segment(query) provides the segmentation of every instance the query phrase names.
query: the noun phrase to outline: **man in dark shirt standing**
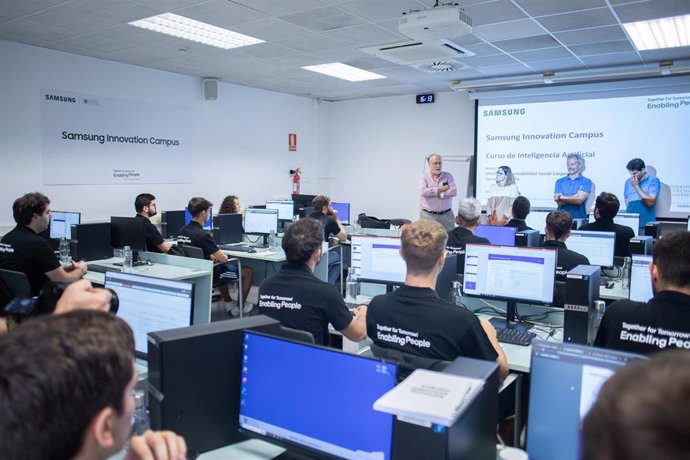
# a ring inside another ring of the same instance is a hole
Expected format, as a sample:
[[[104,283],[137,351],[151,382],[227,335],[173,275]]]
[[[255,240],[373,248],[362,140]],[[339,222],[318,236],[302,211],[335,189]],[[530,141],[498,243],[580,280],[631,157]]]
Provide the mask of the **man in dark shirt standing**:
[[[567,272],[579,265],[589,265],[589,260],[584,256],[574,251],[568,250],[565,242],[569,236],[573,221],[571,216],[566,211],[554,211],[547,214],[545,231],[546,237],[543,247],[555,249],[557,251],[556,274],[557,281],[565,281],[565,276]]]
[[[62,267],[53,250],[45,239],[37,234],[48,228],[50,221],[50,200],[43,193],[29,193],[18,199],[13,203],[13,216],[17,226],[0,239],[0,268],[25,273],[30,283],[32,295],[36,295],[47,281],[70,282],[80,279],[87,272],[87,265],[84,261],[73,262],[68,266]]]
[[[629,256],[629,242],[635,235],[632,228],[614,223],[613,219],[617,214],[620,207],[620,203],[617,197],[613,193],[602,192],[596,199],[594,212],[595,222],[589,223],[581,227],[580,230],[595,231],[615,232],[615,243],[614,256],[625,257]]]
[[[144,219],[144,227],[147,252],[166,253],[170,250],[171,244],[166,242],[156,227],[150,222],[150,218],[157,214],[157,210],[155,198],[152,194],[146,193],[142,193],[136,197],[134,204],[137,218]]]
[[[229,258],[217,245],[209,233],[203,229],[203,224],[209,219],[209,209],[214,204],[202,197],[193,197],[188,204],[188,210],[192,216],[192,220],[180,229],[177,242],[178,246],[189,245],[202,249],[204,257],[214,262],[213,277],[213,284],[218,287],[225,304],[226,310],[237,316],[239,312],[239,307],[231,305],[231,300],[228,283],[235,281],[238,277],[237,265],[227,265]],[[253,309],[254,305],[246,301],[246,294],[242,292],[243,298],[243,312],[248,313]],[[243,286],[247,293],[250,289]]]
[[[287,229],[282,240],[282,245],[287,261],[278,273],[263,281],[259,288],[259,312],[279,320],[284,326],[309,332],[313,335],[317,344],[328,345],[328,323],[350,340],[358,342],[366,338],[366,328],[365,319],[368,307],[362,305],[350,313],[342,297],[334,286],[318,279],[313,275],[313,271],[321,256],[323,237],[321,223],[314,219],[301,219]]]
[[[504,380],[508,373],[507,359],[496,337],[496,331],[488,321],[479,319],[472,313],[438,297],[435,291],[436,278],[445,261],[446,231],[438,222],[426,220],[421,220],[410,224],[401,234],[401,253],[406,265],[406,276],[404,285],[392,293],[378,296],[371,300],[367,315],[367,333],[376,345],[424,357],[450,361],[459,356],[496,361],[500,369],[500,380]]]
[[[690,232],[683,231],[670,234],[655,244],[653,251],[653,258],[650,268],[654,297],[648,302],[638,302],[627,300],[620,300],[613,303],[606,309],[593,346],[646,354],[669,348],[690,349]]]
[[[505,225],[509,227],[516,227],[518,232],[521,232],[527,230],[532,230],[532,228],[526,225],[525,221],[528,214],[530,213],[531,205],[530,201],[524,196],[518,196],[513,202],[511,211],[512,213],[512,219]]]
[[[448,253],[457,255],[457,274],[464,274],[465,250],[466,244],[491,244],[488,239],[474,235],[475,228],[480,224],[481,218],[481,204],[476,198],[463,198],[459,202],[457,215],[454,222],[459,226],[448,233],[448,239],[446,245],[446,249]]]
[[[347,233],[340,221],[336,212],[332,207],[330,198],[328,196],[320,195],[313,198],[312,205],[316,211],[308,217],[319,220],[322,223],[324,232],[324,240],[329,242],[344,241],[347,239]],[[328,283],[335,284],[340,273],[340,267],[341,261],[339,251],[329,251],[328,258]]]

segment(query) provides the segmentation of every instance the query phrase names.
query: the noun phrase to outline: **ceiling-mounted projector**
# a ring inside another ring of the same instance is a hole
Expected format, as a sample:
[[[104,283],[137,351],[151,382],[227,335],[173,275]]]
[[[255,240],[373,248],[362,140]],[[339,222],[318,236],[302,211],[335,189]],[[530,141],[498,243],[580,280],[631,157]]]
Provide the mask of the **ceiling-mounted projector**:
[[[454,6],[445,6],[426,10],[408,13],[399,20],[399,32],[408,37],[418,40],[422,40],[450,38],[461,36],[472,32],[472,20],[460,7]]]

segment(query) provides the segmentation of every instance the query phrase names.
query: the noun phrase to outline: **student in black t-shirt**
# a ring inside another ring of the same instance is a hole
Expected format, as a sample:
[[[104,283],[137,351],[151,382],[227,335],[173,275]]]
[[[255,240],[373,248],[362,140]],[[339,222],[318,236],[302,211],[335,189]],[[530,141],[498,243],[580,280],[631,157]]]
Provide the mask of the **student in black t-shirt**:
[[[614,223],[613,219],[617,214],[620,207],[620,203],[617,197],[613,193],[602,192],[596,199],[594,212],[595,222],[589,223],[582,226],[579,230],[615,232],[615,247],[614,252],[615,256],[624,257],[629,256],[629,247],[630,239],[634,238],[635,234],[632,228]]]
[[[518,232],[521,232],[527,230],[532,230],[532,228],[526,225],[525,219],[530,212],[531,204],[529,200],[525,196],[521,196],[514,199],[511,210],[512,219],[505,225],[509,227],[516,227]]]
[[[236,265],[227,265],[229,258],[217,245],[209,233],[203,229],[203,224],[208,220],[210,207],[214,204],[202,197],[192,197],[188,204],[188,210],[192,216],[192,220],[180,229],[177,242],[178,246],[183,245],[189,245],[202,249],[204,257],[214,262],[214,277],[213,282],[219,289],[227,311],[231,312],[235,316],[239,314],[239,307],[231,305],[231,300],[228,283],[236,280],[238,276]],[[254,305],[246,301],[246,295],[242,292],[244,305],[243,312],[248,313],[253,309]],[[247,295],[250,290],[246,288]]]
[[[445,261],[446,231],[438,222],[422,220],[410,224],[401,234],[401,255],[405,262],[407,271],[404,285],[391,293],[375,297],[370,303],[367,315],[367,333],[376,345],[424,357],[450,361],[459,356],[496,361],[500,369],[500,381],[508,375],[508,365],[506,357],[496,337],[496,331],[489,321],[479,319],[472,313],[438,297],[435,291],[436,278]]]
[[[342,296],[333,285],[320,280],[313,275],[313,271],[321,256],[323,237],[323,228],[318,220],[308,218],[299,220],[287,229],[282,240],[282,245],[287,261],[279,272],[262,282],[259,288],[259,312],[279,320],[284,326],[310,332],[318,344],[328,345],[328,323],[350,340],[358,342],[366,338],[366,326],[365,321],[367,307],[363,305],[358,307],[351,314],[345,304]]]
[[[465,250],[466,244],[491,244],[488,239],[474,235],[474,231],[481,221],[481,205],[478,199],[472,198],[464,198],[459,201],[458,208],[458,212],[454,222],[459,226],[448,233],[448,240],[446,244],[446,249],[448,253],[457,255],[457,274],[464,274]]]
[[[157,214],[157,209],[154,195],[147,193],[142,193],[137,196],[134,203],[136,213],[135,217],[144,219],[144,226],[146,241],[146,247],[148,252],[166,253],[170,250],[171,244],[166,242],[156,227],[150,222],[150,218]]]
[[[578,265],[589,265],[589,260],[584,256],[574,251],[568,249],[565,242],[570,235],[573,221],[571,215],[564,211],[553,211],[547,215],[545,228],[546,240],[542,246],[547,248],[551,248],[557,250],[556,275],[557,281],[565,281],[566,273]]]
[[[71,282],[81,278],[87,272],[87,264],[82,261],[73,261],[66,267],[61,266],[52,248],[47,241],[37,234],[48,228],[50,221],[50,200],[43,194],[37,192],[27,194],[16,200],[13,205],[13,216],[17,226],[0,239],[0,268],[22,272],[26,274],[31,287],[32,295],[36,295],[47,281]]]
[[[647,354],[668,348],[690,349],[690,233],[686,231],[672,233],[660,240],[654,245],[652,262],[650,268],[654,297],[647,302],[638,302],[627,300],[620,300],[613,303],[607,308],[598,330],[594,346]]]
[[[347,233],[339,220],[337,213],[332,207],[331,200],[328,196],[320,195],[313,198],[312,205],[316,211],[308,217],[319,220],[322,223],[324,232],[324,240],[328,241],[330,245],[334,245],[341,241],[347,240]],[[335,284],[340,273],[340,252],[335,251],[329,251],[328,258],[328,280],[330,284]]]

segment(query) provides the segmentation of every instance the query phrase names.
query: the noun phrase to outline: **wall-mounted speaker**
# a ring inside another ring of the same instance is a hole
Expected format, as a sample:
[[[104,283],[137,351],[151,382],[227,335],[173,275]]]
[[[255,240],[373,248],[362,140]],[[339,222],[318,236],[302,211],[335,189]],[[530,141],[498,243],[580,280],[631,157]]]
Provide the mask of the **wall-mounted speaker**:
[[[218,100],[219,94],[219,89],[218,80],[214,79],[203,79],[203,94],[205,100]]]

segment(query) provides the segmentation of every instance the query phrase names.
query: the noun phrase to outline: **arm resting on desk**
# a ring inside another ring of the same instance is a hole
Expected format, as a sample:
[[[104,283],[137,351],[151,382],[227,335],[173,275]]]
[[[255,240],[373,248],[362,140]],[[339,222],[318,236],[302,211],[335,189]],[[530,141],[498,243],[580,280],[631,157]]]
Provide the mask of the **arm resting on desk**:
[[[360,342],[366,338],[366,315],[367,307],[363,305],[354,310],[355,317],[346,328],[340,331],[345,337],[354,342]]]

